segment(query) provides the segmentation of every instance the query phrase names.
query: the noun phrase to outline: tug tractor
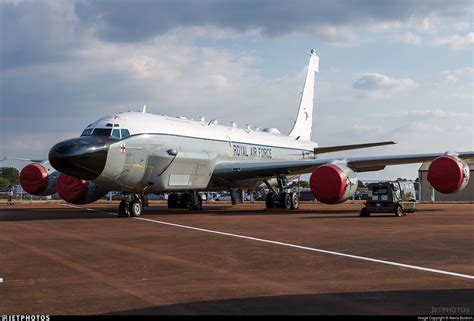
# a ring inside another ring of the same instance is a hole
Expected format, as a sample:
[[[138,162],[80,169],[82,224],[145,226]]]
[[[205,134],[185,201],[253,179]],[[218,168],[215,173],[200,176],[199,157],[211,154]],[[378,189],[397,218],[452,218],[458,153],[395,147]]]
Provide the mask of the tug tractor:
[[[405,181],[388,181],[386,182],[372,183],[368,185],[368,198],[365,204],[365,207],[361,209],[360,214],[361,217],[365,217],[370,216],[371,213],[392,213],[399,217],[405,215],[409,212],[415,212],[416,208],[416,196],[414,184],[413,182]]]

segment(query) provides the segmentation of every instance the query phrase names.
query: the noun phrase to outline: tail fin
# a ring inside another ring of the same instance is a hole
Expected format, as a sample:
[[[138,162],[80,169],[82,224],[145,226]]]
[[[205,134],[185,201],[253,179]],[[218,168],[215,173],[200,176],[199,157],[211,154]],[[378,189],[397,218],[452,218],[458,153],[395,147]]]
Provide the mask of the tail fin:
[[[296,139],[307,140],[311,140],[312,125],[313,111],[314,95],[315,73],[317,73],[319,69],[319,58],[316,53],[316,52],[313,48],[309,54],[310,59],[306,76],[302,95],[296,120],[292,129],[289,136],[296,137]]]

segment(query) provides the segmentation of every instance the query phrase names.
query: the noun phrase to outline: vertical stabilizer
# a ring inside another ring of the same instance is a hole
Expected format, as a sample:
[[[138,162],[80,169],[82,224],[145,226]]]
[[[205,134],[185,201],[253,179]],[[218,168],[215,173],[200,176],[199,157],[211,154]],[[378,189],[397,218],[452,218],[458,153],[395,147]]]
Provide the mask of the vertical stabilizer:
[[[296,120],[292,129],[289,135],[290,136],[297,138],[300,140],[311,140],[313,112],[314,95],[315,75],[318,71],[319,67],[319,58],[316,53],[316,52],[313,48],[309,54],[310,59],[306,76],[304,86],[297,116]]]

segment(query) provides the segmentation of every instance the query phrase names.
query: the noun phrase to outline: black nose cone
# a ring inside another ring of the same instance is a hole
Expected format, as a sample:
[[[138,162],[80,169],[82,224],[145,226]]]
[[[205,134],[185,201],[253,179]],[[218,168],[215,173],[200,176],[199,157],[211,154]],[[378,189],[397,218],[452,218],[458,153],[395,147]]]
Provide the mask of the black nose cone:
[[[102,172],[106,163],[109,146],[117,140],[110,137],[92,136],[83,136],[76,138],[66,140],[56,144],[49,150],[49,161],[54,168],[60,172],[75,177],[86,180],[91,180],[97,178]]]

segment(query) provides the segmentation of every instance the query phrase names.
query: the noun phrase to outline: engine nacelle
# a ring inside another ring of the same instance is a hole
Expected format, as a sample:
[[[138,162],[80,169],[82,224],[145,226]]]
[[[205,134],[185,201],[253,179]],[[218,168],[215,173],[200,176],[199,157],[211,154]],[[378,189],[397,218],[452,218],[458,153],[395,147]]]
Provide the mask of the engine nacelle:
[[[93,202],[99,199],[107,194],[108,190],[98,186],[92,182],[83,180],[61,173],[58,178],[57,183],[57,189],[58,193],[62,199],[69,203],[76,204],[85,204]]]
[[[470,173],[469,167],[465,161],[453,155],[443,155],[433,160],[429,166],[427,178],[430,183],[438,192],[446,194],[455,193],[463,189],[468,184]]]
[[[33,195],[42,196],[51,195],[56,193],[56,187],[57,179],[60,173],[51,166],[48,161],[45,161],[41,163],[33,163],[26,166],[21,170],[20,175],[20,183],[23,189],[28,193]]]
[[[355,173],[345,165],[333,163],[329,164],[323,165],[315,169],[311,175],[310,180],[310,187],[313,194],[320,202],[328,204],[334,204],[343,202],[353,196],[356,191],[358,184],[358,179]]]

